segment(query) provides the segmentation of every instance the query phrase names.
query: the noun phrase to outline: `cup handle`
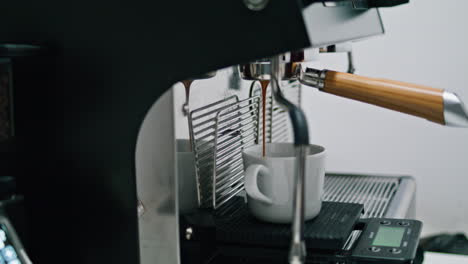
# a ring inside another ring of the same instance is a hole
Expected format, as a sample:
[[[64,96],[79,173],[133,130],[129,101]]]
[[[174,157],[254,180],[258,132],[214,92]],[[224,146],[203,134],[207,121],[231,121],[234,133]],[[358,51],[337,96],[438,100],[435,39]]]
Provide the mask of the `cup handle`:
[[[245,188],[248,195],[255,199],[263,202],[269,204],[273,204],[273,201],[268,197],[261,192],[258,187],[258,176],[260,173],[269,174],[269,170],[265,166],[257,164],[253,164],[255,165],[250,165],[245,172]]]

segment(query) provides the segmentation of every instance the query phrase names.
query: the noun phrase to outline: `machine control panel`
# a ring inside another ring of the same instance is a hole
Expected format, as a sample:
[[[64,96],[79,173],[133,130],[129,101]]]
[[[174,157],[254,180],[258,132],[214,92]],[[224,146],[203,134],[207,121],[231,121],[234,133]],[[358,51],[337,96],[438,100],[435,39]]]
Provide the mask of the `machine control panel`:
[[[0,216],[0,264],[30,264],[32,263],[29,259],[13,227],[10,223],[6,217]]]
[[[377,218],[375,219],[368,219],[365,224],[365,227],[352,253],[353,258],[378,260],[387,263],[391,263],[392,259],[396,263],[406,263],[405,261],[411,262],[415,257],[422,225],[421,221],[404,219],[387,219]]]

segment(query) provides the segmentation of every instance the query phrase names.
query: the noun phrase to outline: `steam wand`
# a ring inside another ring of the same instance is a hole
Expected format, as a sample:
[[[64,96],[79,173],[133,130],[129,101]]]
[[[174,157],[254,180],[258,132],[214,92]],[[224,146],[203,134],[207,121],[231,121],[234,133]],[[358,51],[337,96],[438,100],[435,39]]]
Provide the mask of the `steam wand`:
[[[292,233],[292,237],[289,255],[289,263],[294,264],[301,264],[305,263],[306,252],[306,248],[303,236],[304,222],[305,194],[305,178],[306,158],[308,153],[309,137],[307,121],[305,115],[301,109],[286,99],[281,90],[279,80],[284,75],[280,66],[280,58],[278,56],[271,58],[271,85],[273,94],[276,101],[282,106],[287,109],[291,120],[294,136],[294,142],[296,150],[296,161],[294,183],[293,214]]]

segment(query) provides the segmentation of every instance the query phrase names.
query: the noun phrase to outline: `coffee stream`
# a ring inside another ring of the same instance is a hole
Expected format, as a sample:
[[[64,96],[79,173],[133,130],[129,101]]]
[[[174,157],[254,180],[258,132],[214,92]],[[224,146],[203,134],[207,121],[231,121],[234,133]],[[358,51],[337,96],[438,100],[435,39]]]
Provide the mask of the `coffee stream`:
[[[266,100],[267,88],[270,82],[269,80],[262,80],[260,81],[262,93],[262,156],[265,157],[266,155]]]
[[[186,107],[187,113],[187,120],[188,118],[189,108],[189,104],[190,88],[193,81],[194,80],[183,80],[185,81],[181,81],[185,88],[186,101],[184,104],[184,110]],[[189,133],[190,145],[190,151],[192,151],[192,138],[191,133]]]
[[[194,80],[186,80],[182,81],[182,85],[183,84],[185,88],[186,99],[190,98],[189,97],[190,93],[190,88],[193,81]],[[188,100],[186,102],[187,106],[188,104]]]

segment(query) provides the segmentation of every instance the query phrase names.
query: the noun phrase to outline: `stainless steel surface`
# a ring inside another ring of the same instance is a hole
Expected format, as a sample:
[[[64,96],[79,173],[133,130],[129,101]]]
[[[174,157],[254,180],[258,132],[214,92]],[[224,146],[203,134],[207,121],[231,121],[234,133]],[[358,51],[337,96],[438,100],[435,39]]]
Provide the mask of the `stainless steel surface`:
[[[247,64],[239,65],[239,72],[242,79],[247,80],[271,80],[270,72],[271,74],[271,65],[269,61],[258,61]],[[283,80],[289,80],[297,78],[295,77],[294,70],[297,64],[293,62],[285,62],[278,65],[283,69],[281,70],[282,76],[278,79]]]
[[[24,263],[22,264],[31,264],[33,263],[24,249],[22,249],[19,251],[19,255],[24,259]]]
[[[353,74],[354,74],[356,70],[353,57],[353,53],[352,51],[348,51],[347,53],[348,61],[348,67],[347,72]]]
[[[297,78],[296,70],[296,66],[301,62],[313,61],[318,59],[319,53],[319,48],[309,48],[309,49],[291,52],[287,52],[279,55],[280,64],[279,64],[281,76],[280,76],[279,80],[293,80]],[[270,72],[271,74],[271,63],[269,59],[262,59],[245,64],[239,65],[239,74],[243,80],[271,80]]]
[[[240,101],[237,96],[232,96],[225,99],[192,111],[189,117],[190,132],[192,140],[192,147],[195,157],[195,161],[198,192],[198,203],[200,207],[211,207],[215,209],[219,207],[228,201],[244,189],[244,171],[242,159],[242,150],[258,142],[258,124],[260,101],[260,97],[253,97]]]
[[[270,80],[271,66],[269,61],[257,61],[247,64],[243,64],[239,65],[239,72],[242,79],[247,80]]]
[[[366,10],[359,10],[355,9],[351,6],[342,6],[331,8],[320,5],[313,4],[303,10],[303,14],[310,41],[313,48],[318,48],[339,43],[367,38],[373,36],[384,34],[384,29],[378,9],[374,8]]]
[[[179,253],[179,226],[178,207],[176,167],[173,91],[169,90],[159,99],[149,111],[143,123],[138,136],[136,151],[136,174],[137,194],[145,209],[145,213],[138,218],[139,236],[140,263],[144,264],[163,263],[180,264]]]
[[[346,250],[350,250],[354,244],[358,239],[362,232],[362,230],[356,230],[352,231],[345,244],[342,249]]]
[[[468,115],[465,107],[463,103],[456,94],[444,90],[443,96],[444,104],[444,114],[445,124],[449,126],[464,127],[468,127]]]
[[[269,0],[243,0],[244,3],[250,10],[257,11],[263,10],[267,5],[269,2]]]
[[[297,72],[299,76],[299,80],[302,84],[320,89],[323,89],[327,70],[319,70],[311,68],[307,68],[304,70],[300,67],[299,66]]]
[[[412,177],[408,176],[400,176],[400,182],[397,191],[391,200],[391,203],[388,205],[384,216],[387,218],[398,218],[415,219],[416,215],[416,182]]]
[[[384,217],[400,185],[400,177],[380,176],[343,175],[335,174],[328,174],[325,178],[323,201],[351,203],[359,203],[364,205],[364,211],[363,218],[373,218]]]

